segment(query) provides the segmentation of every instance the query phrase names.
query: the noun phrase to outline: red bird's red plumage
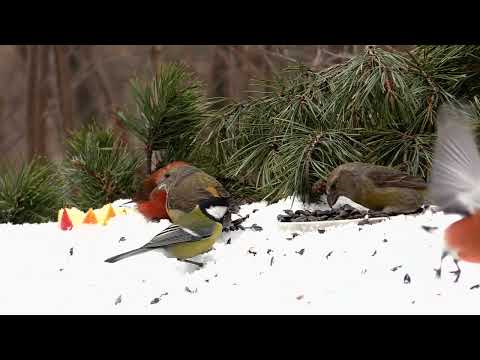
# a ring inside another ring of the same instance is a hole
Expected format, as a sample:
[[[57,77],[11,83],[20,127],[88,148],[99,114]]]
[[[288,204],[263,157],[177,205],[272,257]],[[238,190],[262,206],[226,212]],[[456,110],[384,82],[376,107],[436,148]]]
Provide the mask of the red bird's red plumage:
[[[137,208],[142,215],[149,220],[160,219],[170,219],[166,210],[166,191],[153,191],[156,187],[158,183],[167,172],[173,168],[191,165],[182,161],[175,161],[157,170],[144,180],[142,190],[135,194],[133,199],[137,204]]]
[[[480,263],[480,211],[470,216],[466,217],[451,224],[445,231],[445,239],[449,248],[455,251],[460,259],[467,262]]]

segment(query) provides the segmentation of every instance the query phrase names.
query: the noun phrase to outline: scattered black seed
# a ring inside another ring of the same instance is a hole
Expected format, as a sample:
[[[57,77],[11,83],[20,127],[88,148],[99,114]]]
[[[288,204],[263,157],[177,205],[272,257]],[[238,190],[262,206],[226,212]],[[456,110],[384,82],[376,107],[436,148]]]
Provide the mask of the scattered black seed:
[[[328,216],[330,213],[330,211],[328,210],[315,210],[314,214],[317,218],[318,217],[326,215]]]
[[[385,213],[381,211],[365,211],[356,209],[349,205],[346,204],[335,209],[325,210],[316,210],[312,211],[299,209],[295,211],[289,210],[284,210],[284,214],[278,215],[277,218],[280,222],[309,222],[314,221],[337,220],[357,219],[363,217],[368,214],[369,218],[390,217],[396,215]],[[424,208],[420,208],[417,212],[423,212]]]
[[[231,238],[229,238],[226,242],[226,244],[231,244]]]
[[[409,284],[411,281],[411,279],[409,275],[407,273],[404,277],[404,284]]]
[[[438,229],[438,227],[434,227],[430,226],[422,225],[423,230],[425,230],[427,232],[431,233]]]
[[[280,222],[290,222],[292,218],[293,217],[291,217],[287,215],[281,215],[281,214],[277,216],[277,220]]]
[[[304,297],[304,295],[300,295],[295,298],[298,300],[302,300]]]
[[[392,216],[388,214],[381,211],[373,211],[371,210],[367,212],[367,213],[370,219],[371,218],[385,217],[389,217]]]
[[[218,274],[215,274],[214,277],[218,277]]]
[[[250,228],[254,231],[263,231],[263,228],[260,226],[256,224],[252,224]]]
[[[473,285],[471,288],[470,286],[470,290],[476,289],[480,288],[480,284],[475,284],[477,285]]]
[[[127,241],[126,240],[126,238],[122,236],[119,240],[119,242]]]
[[[401,268],[403,265],[398,265],[400,266],[396,266],[391,269],[392,272],[394,272]]]
[[[296,222],[307,222],[307,216],[303,215],[301,215],[296,218]]]
[[[249,248],[248,253],[255,255],[254,256],[258,253],[256,252],[251,249],[250,250]]]
[[[253,209],[252,213],[254,213],[258,211],[260,209]]]
[[[326,256],[326,260],[327,259],[330,257],[333,252],[334,251],[330,251]]]
[[[198,289],[193,289],[195,290],[190,289],[187,285],[185,288],[186,293],[187,292],[192,293],[196,293]]]
[[[244,217],[242,217],[231,222],[230,226],[227,228],[225,228],[222,230],[223,232],[241,230],[245,230],[243,226],[241,226],[241,222],[242,223],[247,219],[249,218],[249,214],[248,214]]]
[[[272,249],[268,249],[266,253],[269,254],[274,251]]]
[[[389,241],[387,239],[383,239],[383,242],[386,243]]]
[[[209,279],[205,279],[205,282],[209,283],[210,280]]]
[[[157,297],[153,299],[150,303],[151,304],[156,304],[161,300]]]
[[[362,275],[366,274],[366,273],[368,270],[367,269],[363,269],[361,272]]]
[[[357,211],[359,211],[350,205],[346,204],[342,206],[342,209],[345,211],[350,212]]]
[[[270,266],[273,266],[274,260],[274,256],[272,256],[270,262]]]
[[[300,235],[299,233],[292,233],[292,238],[294,238]]]
[[[71,257],[73,254],[73,248],[74,247],[70,248],[69,253]]]
[[[305,251],[305,249],[301,249],[301,250],[295,252],[298,253],[299,255],[303,255]]]
[[[318,232],[321,234],[323,234],[327,231],[324,229],[318,229]]]
[[[115,305],[116,305],[120,304],[122,300],[122,296],[120,294],[115,301]]]
[[[62,268],[60,268],[59,271],[61,272],[65,269]]]
[[[377,253],[376,249],[371,256],[375,256]]]
[[[411,303],[411,304],[415,304],[415,300],[414,299]]]

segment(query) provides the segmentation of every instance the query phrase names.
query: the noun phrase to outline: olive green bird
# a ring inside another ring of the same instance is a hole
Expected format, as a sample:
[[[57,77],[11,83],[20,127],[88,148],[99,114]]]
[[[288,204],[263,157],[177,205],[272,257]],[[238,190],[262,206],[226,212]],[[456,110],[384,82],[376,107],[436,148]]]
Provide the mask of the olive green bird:
[[[229,222],[225,220],[231,218],[228,209],[231,196],[217,180],[198,168],[190,165],[171,169],[157,180],[157,184],[152,193],[156,191],[166,191],[166,210],[173,224],[155,236],[152,240],[141,247],[105,260],[106,262],[113,263],[131,256],[152,250],[164,250],[168,256],[174,257],[180,260],[202,266],[203,264],[189,260],[190,258],[209,251],[222,233],[223,225]]]
[[[419,209],[425,201],[425,195],[427,191],[427,184],[421,177],[413,176],[399,170],[389,167],[357,162],[352,162],[341,165],[334,169],[328,176],[325,189],[327,196],[327,201],[330,207],[334,206],[340,196],[344,196],[361,205],[369,209],[382,212],[386,214],[393,214],[412,213]]]

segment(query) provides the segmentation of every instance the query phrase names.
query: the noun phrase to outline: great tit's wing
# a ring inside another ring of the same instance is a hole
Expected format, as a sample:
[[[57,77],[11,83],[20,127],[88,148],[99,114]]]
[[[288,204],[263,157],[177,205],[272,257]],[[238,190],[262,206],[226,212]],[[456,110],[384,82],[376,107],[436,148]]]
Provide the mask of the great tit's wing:
[[[197,241],[209,237],[215,229],[203,228],[201,234],[196,233],[172,224],[160,233],[153,237],[151,241],[141,247],[115,256],[105,260],[105,262],[114,263],[118,261],[153,249],[160,248],[170,245]]]
[[[376,186],[381,187],[391,187],[410,188],[418,190],[423,190],[427,189],[427,185],[425,181],[420,177],[407,174],[400,171],[393,170],[393,168],[391,172],[388,172],[383,169],[374,169],[369,171],[367,175],[373,182]]]
[[[191,231],[191,230],[172,224],[160,233],[156,235],[146,244],[141,247],[144,248],[159,248],[174,244],[197,241],[202,239],[207,238],[213,233],[214,229],[214,223],[211,228],[206,228],[202,229],[201,233]]]
[[[467,117],[464,110],[443,106],[439,112],[437,120],[437,140],[435,145],[429,194],[430,199],[446,213],[455,213],[466,215],[480,208],[480,157],[471,124],[467,121]]]

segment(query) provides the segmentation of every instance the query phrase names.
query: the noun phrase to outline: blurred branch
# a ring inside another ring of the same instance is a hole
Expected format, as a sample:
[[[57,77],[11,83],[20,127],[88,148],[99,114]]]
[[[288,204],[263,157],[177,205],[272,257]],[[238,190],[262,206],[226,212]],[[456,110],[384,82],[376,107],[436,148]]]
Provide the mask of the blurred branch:
[[[28,64],[27,87],[26,117],[27,139],[28,153],[27,155],[30,160],[34,159],[36,148],[36,141],[35,137],[36,133],[36,128],[38,121],[38,95],[39,81],[38,81],[40,49],[40,45],[29,45],[28,50]]]
[[[156,74],[159,70],[161,63],[161,61],[162,45],[152,45],[150,52],[150,60],[154,71]]]
[[[270,54],[271,55],[275,56],[282,59],[298,64],[298,60],[294,58],[287,56],[277,51],[274,51],[265,49],[264,51]]]
[[[89,65],[84,65],[84,67],[81,71],[76,74],[72,84],[72,88],[76,88],[82,84],[86,80],[96,71],[97,67],[101,65],[105,65],[111,62],[118,61],[123,58],[130,58],[135,55],[129,54],[127,55],[117,55],[109,57],[104,58],[93,63],[87,64]],[[127,64],[131,67],[133,65]]]
[[[47,110],[49,97],[51,96],[50,88],[48,80],[49,68],[49,57],[51,46],[47,45],[43,45],[40,50],[40,58],[41,64],[39,68],[40,72],[39,77],[39,82],[38,117],[37,119],[38,123],[37,132],[35,136],[36,139],[37,153],[43,155],[47,154],[46,143],[47,136],[46,131],[48,112]]]
[[[73,106],[72,81],[68,60],[66,54],[66,48],[62,45],[55,45],[54,48],[55,53],[57,85],[60,107],[62,115],[62,125],[63,133],[66,134],[73,129]]]

